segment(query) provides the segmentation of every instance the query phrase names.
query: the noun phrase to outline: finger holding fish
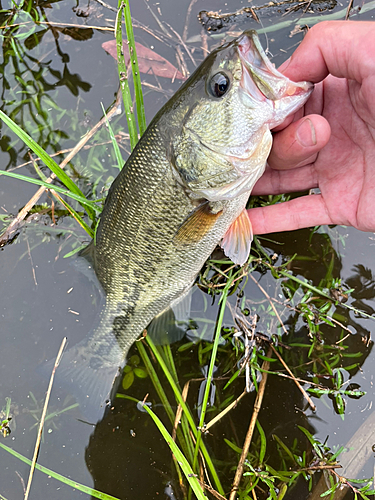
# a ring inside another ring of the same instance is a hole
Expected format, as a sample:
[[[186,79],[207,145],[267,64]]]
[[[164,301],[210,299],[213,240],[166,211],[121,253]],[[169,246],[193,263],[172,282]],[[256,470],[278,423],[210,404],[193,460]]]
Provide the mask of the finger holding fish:
[[[313,93],[303,108],[274,131],[274,143],[269,159],[269,167],[254,189],[254,194],[273,194],[297,192],[319,187],[320,194],[293,200],[273,206],[259,208],[249,211],[255,234],[283,231],[324,224],[336,224],[352,226],[363,231],[374,231],[375,226],[373,221],[374,203],[373,189],[375,144],[374,140],[375,114],[375,103],[373,90],[375,81],[375,60],[373,56],[375,47],[374,22],[342,22],[321,22],[310,30],[289,61],[279,69],[292,78],[308,78],[317,83]],[[301,112],[305,115],[302,119],[296,116]]]

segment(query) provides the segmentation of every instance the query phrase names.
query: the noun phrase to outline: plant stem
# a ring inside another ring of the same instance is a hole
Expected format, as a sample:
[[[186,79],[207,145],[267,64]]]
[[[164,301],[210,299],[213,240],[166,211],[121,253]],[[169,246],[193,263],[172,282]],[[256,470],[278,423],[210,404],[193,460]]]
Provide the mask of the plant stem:
[[[197,440],[198,432],[191,413],[188,407],[183,399],[178,387],[174,380],[172,375],[169,371],[162,356],[149,336],[147,336],[146,340],[155,356],[167,379],[172,388],[177,401],[181,406],[189,423],[190,428],[195,438]],[[224,490],[222,486],[210,456],[203,442],[201,444],[201,450],[216,487],[220,494],[224,494]]]
[[[133,108],[133,104],[128,81],[128,77],[126,65],[123,50],[122,23],[122,17],[124,6],[123,0],[119,0],[117,18],[116,16],[115,34],[117,50],[118,67],[120,83],[128,128],[129,132],[131,149],[133,150],[138,141],[138,135]]]
[[[202,403],[201,414],[199,424],[199,429],[204,429],[204,423],[209,395],[211,386],[218,348],[222,326],[225,309],[229,291],[229,287],[226,287],[223,292],[221,296],[221,305],[215,335],[210,361],[209,369],[208,369],[206,385],[203,399]],[[201,444],[202,436],[202,432],[199,432],[194,452],[193,470],[196,470],[198,456],[198,452]]]
[[[130,10],[130,0],[128,0],[123,2],[124,15],[127,37],[127,42],[129,47],[130,61],[132,69],[137,112],[138,125],[140,136],[142,136],[147,127],[146,123],[144,105],[140,74],[136,50],[135,45],[133,29]]]
[[[140,342],[137,344],[138,350],[147,370],[159,397],[162,404],[173,426],[175,419],[175,415],[157,374],[154,368],[143,344]],[[188,445],[189,436],[184,435],[181,430],[178,426],[176,430],[178,440],[184,454],[192,459],[192,454],[189,446]]]
[[[246,459],[248,454],[254,430],[260,409],[261,407],[268,375],[266,371],[262,373],[262,379],[259,385],[259,390],[255,401],[253,413],[250,422],[249,427],[244,443],[241,456],[238,464],[230,495],[229,500],[235,500],[241,478],[243,473],[244,465]],[[269,361],[265,360],[262,365],[262,370],[268,370],[270,365]],[[270,347],[267,354],[267,357],[270,358],[272,354],[272,351]]]

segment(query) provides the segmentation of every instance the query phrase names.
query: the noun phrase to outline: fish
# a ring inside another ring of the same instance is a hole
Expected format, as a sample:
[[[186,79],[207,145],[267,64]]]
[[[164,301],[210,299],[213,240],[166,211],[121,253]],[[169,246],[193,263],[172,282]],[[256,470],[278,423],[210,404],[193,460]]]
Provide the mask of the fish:
[[[264,171],[272,143],[271,129],[281,123],[305,103],[313,89],[313,84],[306,82],[293,82],[277,71],[264,52],[256,32],[251,29],[232,41],[214,49],[189,78],[154,117],[121,171],[109,189],[94,239],[80,255],[92,265],[105,296],[105,303],[96,325],[83,340],[65,352],[55,376],[56,383],[75,396],[86,416],[92,421],[100,420],[113,395],[114,382],[122,372],[129,349],[154,318],[161,318],[169,311],[175,311],[188,297],[198,273],[217,245],[221,245],[225,254],[236,264],[243,265],[249,257],[252,235],[251,223],[246,208],[252,188]]]

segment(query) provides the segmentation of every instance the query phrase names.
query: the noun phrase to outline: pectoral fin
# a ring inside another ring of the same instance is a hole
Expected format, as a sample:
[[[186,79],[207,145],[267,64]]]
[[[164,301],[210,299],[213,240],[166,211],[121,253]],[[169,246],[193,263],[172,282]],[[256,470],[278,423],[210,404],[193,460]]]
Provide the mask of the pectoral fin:
[[[252,226],[246,209],[245,208],[232,224],[223,238],[221,242],[221,246],[226,256],[230,258],[235,264],[243,265],[248,259],[253,238]]]
[[[211,229],[222,212],[221,210],[213,212],[210,202],[204,202],[195,209],[187,218],[180,227],[175,236],[175,241],[179,244],[184,244],[195,243],[201,240]]]

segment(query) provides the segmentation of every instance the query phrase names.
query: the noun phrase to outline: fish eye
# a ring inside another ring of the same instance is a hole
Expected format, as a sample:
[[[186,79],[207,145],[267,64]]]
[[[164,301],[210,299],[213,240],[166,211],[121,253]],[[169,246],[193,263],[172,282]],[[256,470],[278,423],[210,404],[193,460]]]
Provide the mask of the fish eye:
[[[230,80],[228,76],[223,72],[219,72],[214,74],[209,81],[208,86],[209,91],[212,96],[217,98],[221,98],[226,94],[230,87]]]

